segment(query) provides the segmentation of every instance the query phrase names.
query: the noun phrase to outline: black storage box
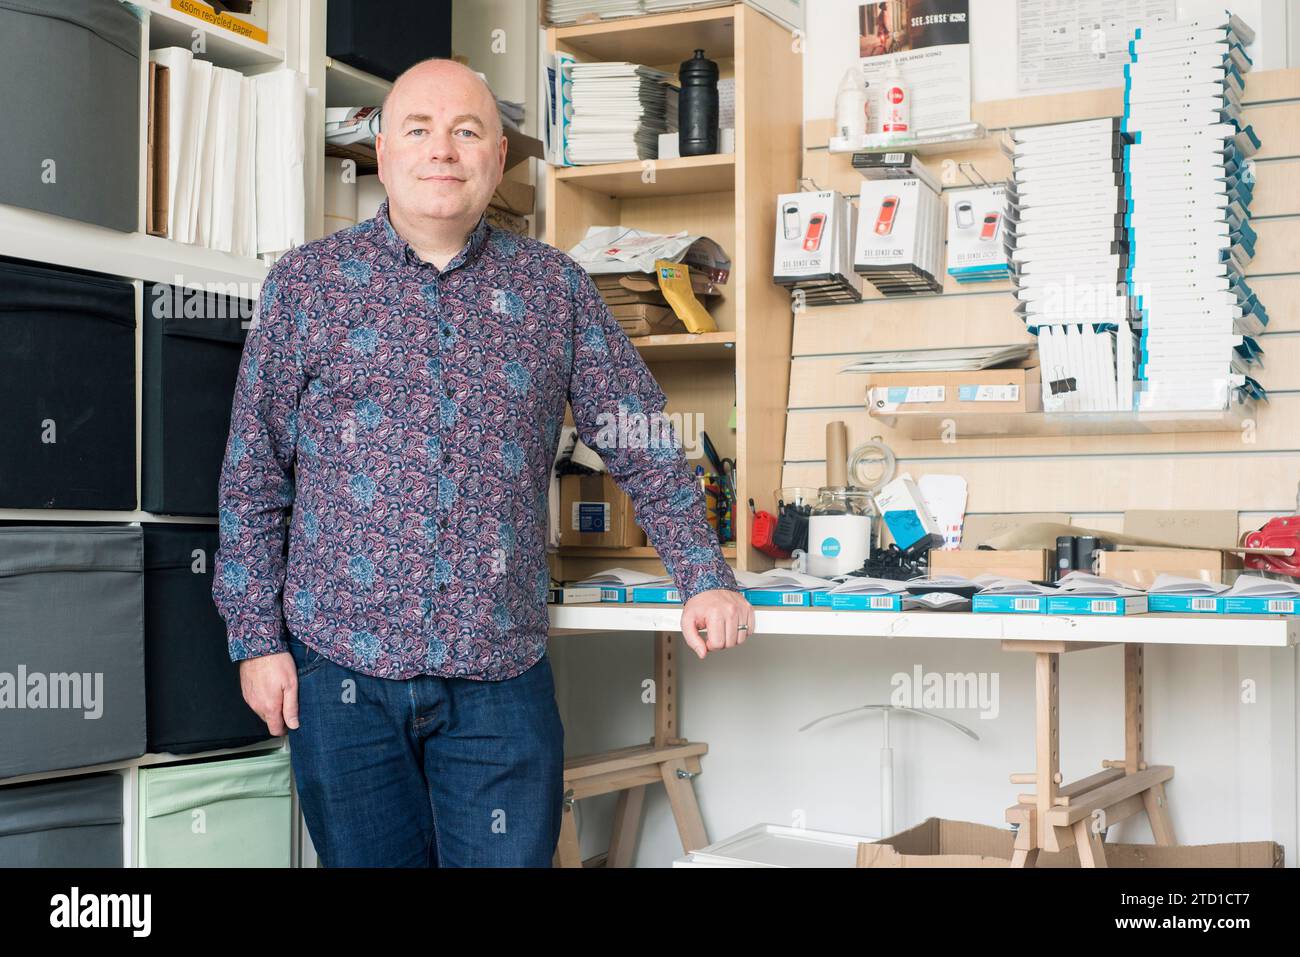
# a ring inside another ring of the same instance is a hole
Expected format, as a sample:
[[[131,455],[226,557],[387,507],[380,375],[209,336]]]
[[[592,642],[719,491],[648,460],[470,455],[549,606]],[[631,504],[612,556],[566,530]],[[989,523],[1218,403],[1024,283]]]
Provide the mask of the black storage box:
[[[0,127],[7,133],[0,154],[0,203],[37,210],[128,232],[138,229],[141,22],[124,4],[102,0],[0,0]]]
[[[147,680],[148,752],[186,754],[244,745],[271,738],[265,723],[248,706],[242,696],[237,663],[230,661],[225,626],[212,598],[214,560],[219,538],[213,525],[143,524],[145,565],[145,653]]]
[[[0,719],[0,778],[101,764],[141,756],[146,746],[142,530],[138,526],[74,526],[0,527],[0,695],[4,696]]]
[[[452,0],[395,0],[380,4],[367,0],[329,0],[326,29],[326,46],[328,55],[358,69],[387,80],[393,80],[407,68],[424,59],[451,56]],[[358,106],[380,104],[348,104]]]
[[[251,301],[160,284],[146,285],[143,307],[144,325],[142,439],[142,508],[152,513],[203,516],[216,516],[218,483],[229,430],[231,407],[242,351],[253,309]]]
[[[123,825],[123,778],[116,773],[14,785],[0,788],[0,867],[121,868],[124,860]]]
[[[39,508],[129,510],[136,509],[135,378],[135,290],[124,281],[0,260],[0,409],[0,508]]]

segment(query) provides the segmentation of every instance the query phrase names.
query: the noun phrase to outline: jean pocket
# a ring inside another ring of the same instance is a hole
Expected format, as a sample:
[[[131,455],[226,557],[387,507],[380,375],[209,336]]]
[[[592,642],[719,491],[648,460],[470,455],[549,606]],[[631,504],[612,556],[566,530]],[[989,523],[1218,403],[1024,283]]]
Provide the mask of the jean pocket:
[[[306,645],[296,638],[290,636],[288,640],[289,648],[295,662],[298,678],[303,679],[315,671],[328,660],[328,659],[313,648]]]

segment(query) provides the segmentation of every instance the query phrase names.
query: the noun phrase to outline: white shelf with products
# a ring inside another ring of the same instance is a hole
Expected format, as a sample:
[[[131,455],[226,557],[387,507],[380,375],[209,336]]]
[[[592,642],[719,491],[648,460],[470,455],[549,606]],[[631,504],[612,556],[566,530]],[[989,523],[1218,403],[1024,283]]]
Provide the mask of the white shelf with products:
[[[1289,647],[1300,643],[1300,617],[1148,614],[1121,617],[947,612],[881,612],[836,610],[825,608],[783,608],[755,607],[755,637],[857,637],[1132,643],[1250,647]],[[549,606],[552,636],[586,632],[680,632],[681,605],[594,603]]]

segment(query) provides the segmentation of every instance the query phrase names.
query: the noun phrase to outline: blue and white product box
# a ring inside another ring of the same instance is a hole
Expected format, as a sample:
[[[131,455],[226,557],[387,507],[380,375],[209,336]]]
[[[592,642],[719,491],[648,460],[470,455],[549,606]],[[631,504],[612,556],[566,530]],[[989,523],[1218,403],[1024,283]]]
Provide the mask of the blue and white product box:
[[[621,586],[601,586],[601,602],[616,603],[626,603],[628,599],[628,588]]]
[[[909,474],[903,474],[886,485],[875,497],[875,503],[899,549],[906,549],[927,538],[932,546],[942,545],[944,540],[942,532],[930,512],[918,487]]]
[[[880,595],[845,593],[815,592],[811,603],[816,607],[825,607],[837,610],[880,611],[901,611],[904,594],[900,593]]]
[[[1083,595],[1052,595],[1047,597],[1046,613],[1051,614],[1117,616],[1144,614],[1148,612],[1148,595],[1103,597]]]
[[[673,587],[655,586],[641,586],[632,588],[632,602],[658,603],[681,603],[679,590]]]
[[[1221,600],[1215,596],[1195,595],[1150,594],[1147,597],[1149,613],[1210,614],[1220,613]]]
[[[1300,598],[1274,597],[1233,597],[1223,596],[1218,599],[1220,614],[1296,615],[1300,615]]]
[[[747,601],[754,606],[805,607],[812,605],[812,593],[804,591],[783,591],[767,589],[745,589],[743,593]]]
[[[1037,614],[1047,614],[1048,595],[977,594],[972,597],[972,611],[978,613]]]

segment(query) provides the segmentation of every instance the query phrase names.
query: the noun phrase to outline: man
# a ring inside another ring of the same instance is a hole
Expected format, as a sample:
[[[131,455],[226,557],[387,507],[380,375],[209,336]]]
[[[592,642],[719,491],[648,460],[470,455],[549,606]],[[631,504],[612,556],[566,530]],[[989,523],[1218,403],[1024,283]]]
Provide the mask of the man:
[[[325,866],[549,865],[558,837],[562,808],[563,739],[547,652],[549,570],[545,558],[549,477],[567,398],[581,437],[601,455],[683,595],[682,632],[697,656],[742,643],[754,620],[705,518],[702,495],[678,446],[609,438],[609,423],[663,412],[664,396],[582,269],[553,247],[488,226],[483,214],[502,176],[507,148],[493,94],[474,72],[449,60],[421,62],[401,76],[388,97],[376,151],[389,199],[375,218],[289,252],[269,271],[242,360],[220,488],[220,549],[214,589],[246,700],[277,736],[288,730],[300,799],[313,842]]]

